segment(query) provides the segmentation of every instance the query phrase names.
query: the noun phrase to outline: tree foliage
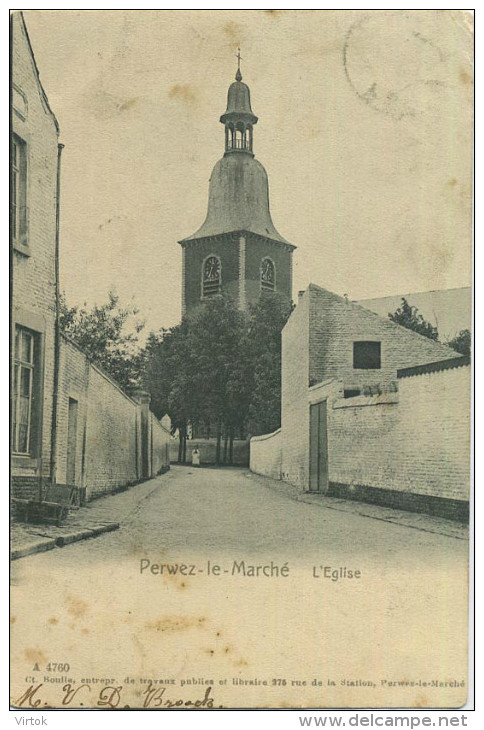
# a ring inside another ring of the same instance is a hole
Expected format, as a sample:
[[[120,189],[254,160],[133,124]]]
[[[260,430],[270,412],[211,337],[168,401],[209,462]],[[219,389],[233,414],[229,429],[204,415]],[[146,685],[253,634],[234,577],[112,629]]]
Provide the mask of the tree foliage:
[[[90,310],[85,307],[68,307],[64,293],[60,297],[60,327],[86,354],[94,362],[100,366],[124,388],[129,388],[138,384],[143,355],[139,346],[139,336],[145,324],[139,320],[137,307],[121,307],[118,296],[112,290],[108,296],[108,303],[96,305]]]
[[[281,331],[291,310],[291,304],[277,294],[267,294],[247,313],[241,312],[229,298],[216,297],[208,300],[187,317],[176,327],[150,335],[145,352],[143,385],[152,395],[152,406],[158,418],[168,413],[174,426],[180,433],[180,460],[184,462],[186,445],[187,424],[211,423],[217,438],[216,461],[221,462],[221,434],[225,434],[224,460],[231,461],[233,438],[238,431],[248,428],[252,434],[273,430],[280,425],[280,405]]]
[[[249,309],[249,320],[244,343],[248,366],[247,371],[250,393],[248,416],[248,430],[253,435],[269,433],[280,427],[281,421],[281,332],[292,310],[292,304],[288,299],[277,293],[270,294],[266,293]]]
[[[393,313],[389,313],[388,316],[392,321],[400,325],[432,340],[438,341],[438,329],[425,320],[422,315],[418,312],[418,308],[409,304],[406,298],[402,297],[402,305]]]
[[[471,333],[469,329],[463,329],[453,338],[446,343],[450,347],[455,350],[460,354],[469,356],[471,353]]]

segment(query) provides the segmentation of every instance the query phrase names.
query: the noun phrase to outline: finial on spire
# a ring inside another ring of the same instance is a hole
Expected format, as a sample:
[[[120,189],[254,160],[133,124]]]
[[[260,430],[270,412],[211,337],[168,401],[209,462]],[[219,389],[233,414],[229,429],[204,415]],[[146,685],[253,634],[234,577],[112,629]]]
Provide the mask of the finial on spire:
[[[241,60],[240,50],[240,46],[238,49],[238,53],[236,54],[238,61],[238,67],[236,75],[236,77],[235,77],[237,81],[241,81],[242,79],[242,75],[240,69],[240,62],[242,59]]]

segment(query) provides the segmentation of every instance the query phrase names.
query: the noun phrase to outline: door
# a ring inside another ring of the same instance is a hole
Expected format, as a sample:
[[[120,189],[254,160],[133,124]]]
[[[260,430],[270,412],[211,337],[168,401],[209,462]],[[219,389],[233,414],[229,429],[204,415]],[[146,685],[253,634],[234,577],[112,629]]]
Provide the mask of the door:
[[[327,427],[327,401],[324,401],[310,406],[310,491],[327,492],[328,488],[328,450]]]
[[[66,481],[69,486],[76,486],[76,469],[77,435],[78,407],[78,401],[69,397],[68,418],[67,453],[67,460]]]

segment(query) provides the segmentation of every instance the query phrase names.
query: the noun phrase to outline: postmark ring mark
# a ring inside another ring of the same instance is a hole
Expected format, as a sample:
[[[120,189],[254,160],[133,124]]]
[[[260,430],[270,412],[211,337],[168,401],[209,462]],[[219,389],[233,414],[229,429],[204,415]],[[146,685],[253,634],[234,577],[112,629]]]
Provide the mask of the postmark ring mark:
[[[372,15],[366,14],[351,25],[346,34],[343,50],[343,64],[347,80],[357,96],[378,113],[398,119],[420,115],[430,106],[434,106],[440,94],[447,85],[448,69],[447,64],[448,56],[438,43],[434,42],[427,31],[418,26],[417,19],[407,13],[398,12]]]

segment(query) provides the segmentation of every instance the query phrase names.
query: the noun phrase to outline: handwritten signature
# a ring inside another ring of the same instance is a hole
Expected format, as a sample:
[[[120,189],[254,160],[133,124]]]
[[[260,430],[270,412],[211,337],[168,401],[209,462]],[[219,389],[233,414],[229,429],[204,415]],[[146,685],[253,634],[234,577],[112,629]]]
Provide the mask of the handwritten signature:
[[[142,707],[154,709],[159,708],[205,708],[210,709],[215,707],[214,699],[211,695],[212,688],[208,687],[203,698],[194,700],[181,698],[173,699],[166,697],[166,687],[154,687],[151,682],[143,692],[144,699]],[[131,709],[130,704],[123,704],[123,686],[107,686],[102,688],[94,699],[94,706],[103,707],[107,709]],[[43,683],[30,685],[21,697],[14,702],[15,707],[45,708],[56,707],[56,705],[51,705],[43,700],[41,691]],[[71,705],[76,697],[76,706],[83,706],[82,697],[91,695],[92,689],[90,685],[84,684],[74,687],[70,684],[65,684],[62,689],[61,706],[65,707]],[[223,704],[216,707],[222,708]],[[88,706],[92,706],[89,702]]]

